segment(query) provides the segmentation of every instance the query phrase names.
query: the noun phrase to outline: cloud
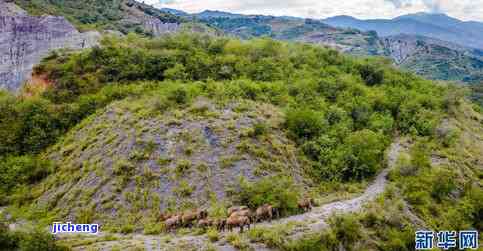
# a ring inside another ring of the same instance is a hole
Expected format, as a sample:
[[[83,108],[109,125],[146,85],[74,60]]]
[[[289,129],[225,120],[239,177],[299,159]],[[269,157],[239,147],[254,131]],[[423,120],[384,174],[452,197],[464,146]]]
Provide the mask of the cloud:
[[[316,18],[323,18],[338,15],[349,15],[364,19],[377,18],[392,18],[401,15],[418,12],[424,12],[445,13],[451,16],[464,20],[472,20],[483,21],[483,0],[342,0],[238,0],[144,0],[146,3],[153,4],[157,7],[164,7],[178,9],[193,13],[202,11],[208,9],[235,12],[243,14],[288,15],[293,16]]]
[[[411,0],[385,0],[388,2],[392,3],[396,8],[400,8],[407,7],[411,6],[412,2]]]
[[[444,2],[439,0],[423,0],[424,4],[428,7],[429,11],[433,13],[442,13],[443,11]]]

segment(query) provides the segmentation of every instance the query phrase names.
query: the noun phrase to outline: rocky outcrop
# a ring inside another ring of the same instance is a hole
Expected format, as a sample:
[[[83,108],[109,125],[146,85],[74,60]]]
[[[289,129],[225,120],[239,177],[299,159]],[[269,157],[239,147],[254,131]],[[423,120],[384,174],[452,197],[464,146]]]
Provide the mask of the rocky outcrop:
[[[171,33],[179,31],[181,24],[177,20],[173,20],[167,17],[163,17],[159,15],[159,10],[138,1],[133,0],[123,1],[122,9],[124,16],[121,22],[125,24],[130,24],[127,26],[135,26],[140,25],[145,31],[149,32],[154,36],[160,36]]]
[[[176,32],[180,29],[180,24],[176,23],[165,23],[160,20],[156,18],[150,17],[146,17],[143,21],[143,26],[145,30],[149,31],[155,36],[160,36],[171,33]]]
[[[0,89],[5,89],[13,91],[19,90],[23,82],[27,80],[31,74],[33,66],[36,64],[52,50],[61,48],[78,49],[87,48],[96,45],[101,35],[97,32],[80,33],[64,17],[46,16],[36,17],[27,15],[24,11],[14,4],[4,0],[0,0]]]

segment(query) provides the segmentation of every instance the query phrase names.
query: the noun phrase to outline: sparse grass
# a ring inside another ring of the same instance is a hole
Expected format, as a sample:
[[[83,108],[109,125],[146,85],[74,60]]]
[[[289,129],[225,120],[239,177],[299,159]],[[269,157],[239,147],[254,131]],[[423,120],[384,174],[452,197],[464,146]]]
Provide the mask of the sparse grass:
[[[128,224],[123,224],[120,229],[120,232],[124,234],[128,234],[133,232],[135,230],[135,226],[133,224],[127,223]]]
[[[285,242],[290,231],[290,227],[283,225],[277,225],[277,226],[266,228],[268,227],[257,227],[250,229],[247,233],[249,240],[253,242],[262,242],[270,248],[282,248]]]
[[[269,129],[269,127],[266,123],[260,122],[258,122],[253,125],[253,130],[251,135],[249,136],[256,137],[268,134]]]
[[[209,228],[206,232],[206,234],[208,238],[211,242],[217,242],[220,238],[219,232],[215,229],[213,228]]]
[[[184,152],[187,156],[191,156],[193,154],[194,150],[193,146],[189,145],[184,148]]]
[[[192,164],[190,160],[182,159],[181,161],[180,159],[176,166],[175,172],[177,176],[177,177],[181,177],[185,175],[191,168]]]
[[[233,233],[229,233],[226,237],[227,242],[231,244],[234,247],[241,250],[247,250],[249,246],[246,240],[242,238],[243,237],[239,234]]]
[[[127,160],[123,159],[116,160],[113,166],[113,173],[118,176],[128,176],[132,175],[135,167],[132,163]]]
[[[177,188],[176,187],[174,192],[180,196],[185,197],[186,197],[190,196],[193,192],[194,188],[191,186],[190,186],[188,182],[184,180],[183,180],[179,182],[179,186]]]
[[[197,170],[201,173],[205,173],[209,170],[209,166],[205,163],[204,162],[197,165]]]
[[[88,206],[88,207],[80,209],[80,212],[77,213],[76,222],[78,222],[80,224],[90,224],[94,221],[95,215],[95,210],[94,206]]]
[[[145,151],[135,150],[130,153],[129,158],[130,160],[140,162],[138,161],[143,161],[149,159],[151,153]]]
[[[241,160],[240,156],[232,155],[230,156],[222,157],[220,160],[220,168],[224,169],[231,168],[237,161]]]
[[[167,156],[162,156],[158,158],[156,162],[158,165],[162,167],[167,165],[171,163],[172,161],[172,159]]]
[[[164,232],[165,228],[164,223],[153,222],[149,222],[145,224],[143,228],[143,233],[147,235],[157,235],[163,232]]]

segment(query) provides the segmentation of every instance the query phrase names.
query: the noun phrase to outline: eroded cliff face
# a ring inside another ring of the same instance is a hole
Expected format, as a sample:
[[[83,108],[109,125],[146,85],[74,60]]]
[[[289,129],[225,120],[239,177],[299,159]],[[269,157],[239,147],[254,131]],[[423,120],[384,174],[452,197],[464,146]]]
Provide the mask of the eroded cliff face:
[[[0,0],[0,89],[6,89],[12,91],[18,91],[31,74],[33,66],[36,64],[52,50],[61,48],[78,49],[88,48],[98,43],[100,36],[98,32],[79,33],[64,17],[47,16],[35,17],[27,15],[24,11],[14,4],[5,0]]]
[[[150,17],[146,17],[142,22],[144,29],[151,32],[155,36],[160,36],[171,33],[179,31],[180,27],[180,24],[176,23],[164,23],[158,19]]]
[[[145,12],[148,6],[140,2],[143,1],[128,0],[129,1],[124,1],[121,7],[122,10],[125,15],[121,22],[128,24],[132,26],[141,25],[144,30],[150,32],[154,36],[160,36],[175,32],[178,32],[181,27],[181,24],[176,22],[165,22],[154,16],[149,15]]]

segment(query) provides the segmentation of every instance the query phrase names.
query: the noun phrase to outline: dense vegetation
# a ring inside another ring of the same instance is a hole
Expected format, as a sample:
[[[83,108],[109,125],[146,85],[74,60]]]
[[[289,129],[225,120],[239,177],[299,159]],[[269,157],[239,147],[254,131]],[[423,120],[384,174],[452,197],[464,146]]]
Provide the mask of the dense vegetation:
[[[66,17],[68,20],[81,29],[116,30],[124,33],[135,32],[143,34],[148,34],[142,27],[141,21],[135,16],[143,15],[155,17],[164,22],[172,23],[181,21],[180,18],[170,14],[162,12],[155,8],[132,0],[90,0],[86,1],[64,0],[16,0],[15,3],[33,15],[42,15],[46,14]]]
[[[319,20],[288,17],[280,17],[256,15],[243,15],[205,11],[199,14],[192,16],[194,20],[211,26],[242,39],[247,39],[264,37],[268,37],[279,40],[298,41],[302,41],[314,43],[329,44],[334,45],[346,52],[356,55],[383,55],[385,49],[383,44],[375,32],[363,32],[352,29],[340,29],[331,27]]]
[[[28,232],[12,231],[8,231],[8,227],[4,223],[0,221],[0,250],[11,250],[34,251],[42,250],[49,251],[65,251],[70,249],[57,245],[53,236],[50,234],[40,230],[33,230]]]
[[[309,45],[278,42],[270,39],[261,39],[246,41],[197,35],[180,34],[156,39],[148,39],[130,35],[125,38],[105,38],[100,46],[81,52],[54,52],[35,68],[34,73],[44,77],[50,87],[36,96],[23,95],[15,97],[7,93],[0,93],[0,176],[0,202],[26,205],[38,196],[38,190],[28,191],[31,186],[60,168],[43,156],[49,147],[60,141],[66,133],[88,117],[92,120],[96,112],[116,100],[128,99],[133,109],[148,117],[171,108],[188,109],[199,96],[221,105],[244,101],[248,104],[270,104],[284,112],[283,131],[296,145],[298,154],[308,163],[304,169],[316,184],[364,181],[371,178],[384,167],[384,152],[396,135],[403,135],[426,143],[416,144],[409,160],[400,160],[400,167],[390,175],[401,194],[394,192],[387,200],[405,199],[431,227],[447,227],[454,228],[475,227],[481,229],[481,188],[473,184],[482,177],[472,171],[474,164],[463,163],[454,174],[450,166],[434,168],[427,162],[432,150],[456,151],[452,156],[456,159],[469,159],[458,154],[457,130],[439,134],[438,129],[443,120],[455,115],[464,95],[459,89],[435,83],[394,69],[383,59],[359,59],[341,55],[336,51]],[[302,243],[273,243],[277,247],[293,250],[302,245],[324,245],[335,251],[341,240],[343,246],[365,245],[367,239],[377,239],[376,247],[382,250],[394,249],[409,250],[412,245],[412,229],[406,218],[390,219],[402,213],[395,206],[389,211],[381,213],[390,202],[379,201],[375,208],[366,215],[334,219],[331,230]],[[296,202],[301,192],[294,189],[292,180],[282,177],[251,183],[240,180],[240,189],[234,197],[235,201],[255,207],[268,202],[280,207],[285,215],[296,211]],[[247,135],[259,138],[273,128],[260,122]],[[271,238],[254,230],[251,238],[259,240]],[[381,237],[387,232],[394,236],[394,241]],[[456,219],[445,225],[441,220],[448,217]],[[428,220],[434,212],[438,213],[435,220]],[[130,225],[126,232],[133,231],[134,227]],[[116,172],[128,172],[121,167]],[[93,216],[85,213],[85,220]],[[433,146],[430,150],[420,145]],[[453,176],[460,178],[454,182]]]
[[[1,94],[1,134],[4,139],[0,144],[0,156],[20,156],[36,154],[55,142],[57,138],[88,115],[112,101],[134,94],[138,95],[144,91],[132,84],[127,88],[121,87],[127,83],[138,80],[177,80],[187,83],[194,81],[205,81],[192,93],[175,95],[204,95],[224,100],[242,98],[271,103],[286,109],[286,128],[303,152],[311,161],[313,174],[320,179],[358,180],[370,177],[380,169],[384,151],[395,132],[425,136],[431,136],[448,102],[445,98],[445,88],[409,74],[401,73],[375,60],[362,60],[345,57],[334,51],[307,45],[282,43],[271,40],[258,40],[247,42],[228,39],[217,39],[199,36],[178,35],[154,40],[143,39],[131,36],[125,39],[110,38],[103,41],[103,45],[81,53],[54,53],[35,69],[35,73],[46,73],[53,86],[39,97],[23,99]]]
[[[197,21],[202,22],[225,32],[243,39],[262,37],[270,37],[275,39],[295,41],[304,41],[314,43],[329,44],[353,55],[376,55],[389,57],[398,62],[400,68],[407,70],[429,79],[452,81],[456,81],[473,85],[478,84],[483,80],[483,64],[481,58],[481,52],[477,50],[471,50],[464,47],[455,45],[449,46],[442,41],[437,43],[432,39],[424,37],[418,37],[416,44],[412,46],[414,36],[402,34],[388,37],[381,37],[374,31],[363,32],[352,28],[345,29],[328,26],[324,21],[287,17],[281,17],[234,14],[214,11],[206,11],[192,16]],[[398,55],[401,49],[407,51],[407,55]],[[186,18],[186,13],[177,15]]]

